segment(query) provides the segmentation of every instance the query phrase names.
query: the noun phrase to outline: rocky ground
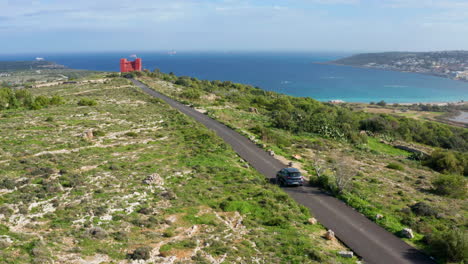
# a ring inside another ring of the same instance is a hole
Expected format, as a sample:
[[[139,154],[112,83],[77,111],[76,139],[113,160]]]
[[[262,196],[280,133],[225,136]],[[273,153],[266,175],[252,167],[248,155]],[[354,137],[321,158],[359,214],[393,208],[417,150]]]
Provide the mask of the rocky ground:
[[[313,181],[317,181],[317,175],[327,175],[334,181],[333,175],[339,170],[348,177],[345,190],[339,197],[345,202],[396,235],[401,237],[411,244],[421,249],[425,250],[424,235],[429,235],[436,230],[442,230],[449,226],[457,226],[461,230],[465,230],[468,208],[467,200],[436,195],[433,191],[432,181],[440,174],[409,158],[411,153],[395,148],[383,138],[369,136],[367,144],[353,145],[342,141],[324,138],[319,136],[305,133],[300,135],[290,133],[280,129],[269,128],[270,118],[261,109],[241,107],[228,99],[230,95],[222,96],[223,91],[215,91],[211,94],[203,92],[199,99],[187,99],[183,94],[182,86],[163,84],[161,80],[147,77],[139,78],[157,90],[194,106],[214,118],[239,131],[267,150],[272,150],[277,158],[286,163],[291,162],[300,169]],[[417,148],[428,153],[432,152],[433,148],[412,143]],[[259,124],[268,128],[266,135],[255,131]],[[411,228],[412,235],[404,235],[406,228]]]
[[[124,79],[116,78],[104,84],[74,84],[30,89],[36,95],[62,95],[66,100],[65,104],[37,110],[4,110],[0,114],[0,263],[354,263],[357,259],[340,257],[346,248],[333,238],[327,239],[325,229],[314,221],[307,210],[295,203],[277,187],[266,182],[262,176],[252,169],[218,138],[200,125],[171,109],[167,105],[144,94]],[[78,101],[85,98],[95,101],[96,106],[79,106]]]

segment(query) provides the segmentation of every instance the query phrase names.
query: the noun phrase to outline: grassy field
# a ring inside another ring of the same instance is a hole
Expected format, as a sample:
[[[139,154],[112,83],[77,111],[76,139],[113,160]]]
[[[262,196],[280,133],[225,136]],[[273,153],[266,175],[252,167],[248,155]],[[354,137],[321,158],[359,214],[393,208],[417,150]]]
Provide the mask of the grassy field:
[[[0,254],[0,263],[128,263],[139,258],[142,263],[353,263],[357,260],[338,257],[338,251],[347,249],[338,242],[322,238],[326,231],[321,225],[309,223],[310,214],[307,209],[298,205],[277,187],[266,182],[264,178],[236,155],[232,150],[210,131],[161,102],[146,95],[123,79],[116,78],[105,84],[66,85],[29,89],[35,95],[61,95],[65,100],[65,104],[34,110],[19,109],[0,111]],[[249,114],[243,112],[248,122],[265,122]],[[283,153],[290,153],[286,147]]]
[[[432,191],[432,182],[440,174],[424,166],[418,161],[409,159],[410,153],[384,143],[384,139],[368,136],[365,144],[351,144],[344,141],[321,137],[313,134],[294,134],[271,126],[271,121],[264,109],[248,109],[228,99],[242,97],[242,91],[230,90],[228,95],[225,91],[200,92],[199,98],[187,98],[187,90],[194,89],[148,77],[139,78],[155,89],[204,111],[210,116],[241,132],[266,149],[274,150],[278,158],[286,162],[291,161],[297,167],[303,170],[313,183],[326,188],[324,181],[333,181],[337,170],[343,171],[349,176],[350,182],[342,193],[335,195],[394,234],[400,236],[402,229],[409,227],[415,232],[414,238],[404,240],[430,254],[435,253],[434,248],[427,248],[427,238],[437,231],[458,228],[466,236],[466,221],[468,214],[468,202],[463,199],[456,199],[438,195]],[[316,176],[319,170],[322,177]]]
[[[460,127],[467,127],[465,124],[451,121],[450,118],[454,116],[458,112],[448,111],[437,112],[431,111],[421,111],[409,110],[404,107],[406,106],[390,107],[392,106],[381,107],[375,106],[371,106],[364,104],[351,104],[352,106],[357,108],[363,111],[368,113],[387,114],[409,118],[418,120],[440,122],[441,123],[448,124]],[[467,103],[464,103],[465,108],[466,107]]]
[[[27,70],[4,72],[3,76],[0,70],[0,84],[3,83],[11,85],[23,85],[28,86],[33,85],[38,83],[47,82],[62,81],[73,80],[86,77],[90,78],[89,77],[99,73],[92,71],[81,70],[67,69],[39,69],[35,70]]]

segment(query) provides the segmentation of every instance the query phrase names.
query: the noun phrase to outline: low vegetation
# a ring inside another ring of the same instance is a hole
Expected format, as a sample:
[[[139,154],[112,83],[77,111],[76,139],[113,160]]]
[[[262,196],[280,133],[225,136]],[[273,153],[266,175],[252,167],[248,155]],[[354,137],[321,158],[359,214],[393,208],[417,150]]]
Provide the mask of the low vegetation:
[[[62,103],[34,110],[24,107],[3,109],[0,113],[0,258],[2,263],[129,263],[166,263],[174,259],[187,263],[355,263],[356,259],[344,259],[337,252],[346,249],[339,242],[323,239],[326,230],[321,225],[308,223],[310,212],[297,204],[277,187],[267,182],[262,175],[251,168],[212,132],[158,100],[152,99],[124,79],[115,78],[106,84],[71,84],[29,89],[32,98],[48,98],[57,93],[64,99]]]
[[[38,110],[45,107],[52,105],[60,105],[66,103],[63,97],[57,95],[51,96],[44,96],[42,95],[34,97],[30,91],[24,89],[14,90],[10,88],[0,88],[0,110],[13,109],[24,108],[34,110]]]
[[[467,187],[467,182],[466,178],[460,175],[452,174],[445,174],[447,175],[442,174],[442,175],[437,176],[433,182],[434,190],[437,194],[444,195],[456,198],[465,199],[467,191],[466,185]]]
[[[412,228],[415,237],[402,239],[435,256],[442,262],[467,262],[465,253],[467,204],[465,200],[466,190],[468,135],[467,129],[431,122],[417,120],[385,114],[374,114],[355,110],[351,107],[320,103],[310,98],[297,98],[266,91],[246,85],[229,82],[200,80],[188,77],[178,77],[173,74],[154,72],[139,73],[139,79],[155,89],[197,109],[204,110],[210,116],[237,130],[265,149],[273,150],[278,158],[286,162],[290,161],[307,173],[311,183],[322,187],[396,235],[400,235],[403,228]],[[460,235],[446,235],[450,230],[460,230]]]

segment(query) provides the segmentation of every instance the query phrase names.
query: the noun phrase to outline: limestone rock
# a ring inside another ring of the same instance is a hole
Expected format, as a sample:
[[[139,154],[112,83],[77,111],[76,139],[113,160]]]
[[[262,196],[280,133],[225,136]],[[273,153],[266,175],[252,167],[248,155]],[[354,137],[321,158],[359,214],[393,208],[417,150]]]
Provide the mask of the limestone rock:
[[[302,158],[303,157],[297,154],[293,155],[292,157],[297,160],[301,160]]]
[[[332,230],[328,230],[325,235],[325,238],[328,240],[335,240],[335,235],[333,231]]]
[[[338,252],[339,255],[344,258],[352,258],[354,255],[355,254],[351,251],[342,251]]]
[[[6,247],[10,246],[13,242],[13,241],[9,236],[5,235],[1,235],[0,238],[0,246],[2,247]]]
[[[86,130],[85,132],[84,130],[83,137],[86,140],[93,140],[94,136],[92,130]]]
[[[380,214],[377,214],[376,216],[376,220],[384,219],[383,218],[384,216]]]
[[[143,181],[144,184],[153,185],[162,185],[164,184],[164,180],[159,174],[155,173],[145,178]]]
[[[408,228],[404,228],[401,232],[401,234],[403,237],[411,239],[415,237],[414,236],[412,229]]]
[[[165,221],[166,223],[170,225],[171,225],[177,222],[177,216],[173,215],[170,216],[165,219]]]
[[[254,107],[249,107],[249,112],[256,113],[258,113],[258,109]]]
[[[313,225],[317,224],[317,220],[316,219],[312,217],[313,218],[309,218],[308,220],[308,224],[309,223]]]

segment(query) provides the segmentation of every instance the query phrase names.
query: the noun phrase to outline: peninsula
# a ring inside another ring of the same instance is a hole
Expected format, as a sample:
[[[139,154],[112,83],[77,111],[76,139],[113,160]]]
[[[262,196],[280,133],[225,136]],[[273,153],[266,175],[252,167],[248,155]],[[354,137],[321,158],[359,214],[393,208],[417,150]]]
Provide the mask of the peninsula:
[[[395,52],[373,53],[367,53],[359,54],[329,62],[329,64],[341,65],[399,71],[406,72],[412,72],[426,74],[448,78],[456,80],[468,81],[468,51],[439,51],[435,52]]]

